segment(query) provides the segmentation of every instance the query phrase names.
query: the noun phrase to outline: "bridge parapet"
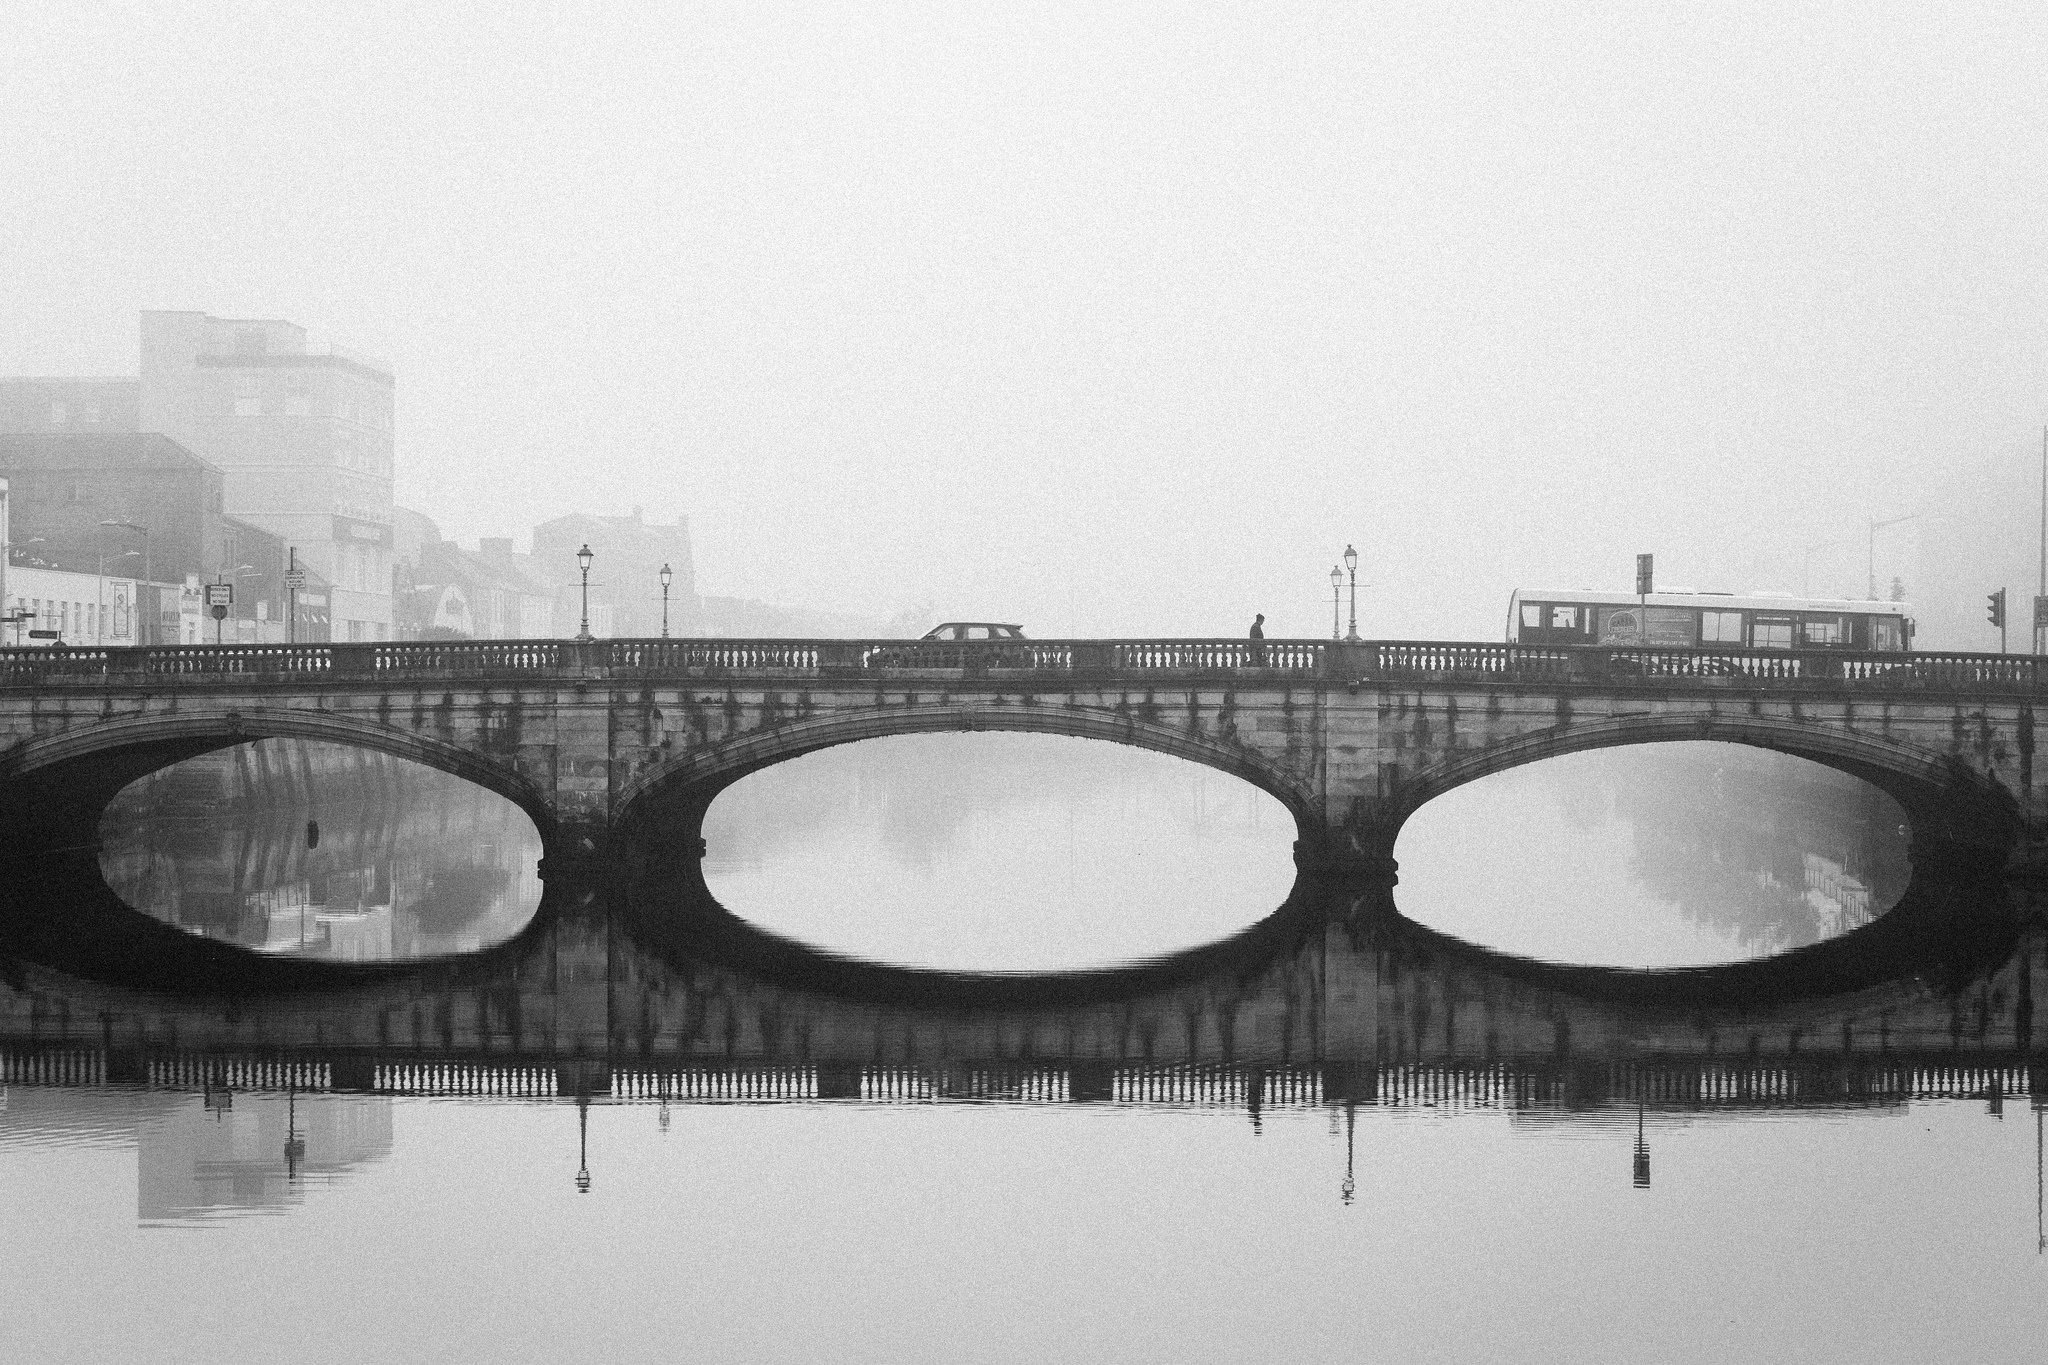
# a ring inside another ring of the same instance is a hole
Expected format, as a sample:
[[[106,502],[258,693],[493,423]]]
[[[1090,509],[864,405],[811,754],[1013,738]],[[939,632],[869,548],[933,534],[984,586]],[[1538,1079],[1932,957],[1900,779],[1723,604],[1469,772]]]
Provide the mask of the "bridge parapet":
[[[1497,642],[1248,640],[1229,638],[959,642],[843,639],[616,639],[591,641],[507,640],[93,648],[48,647],[0,649],[0,687],[175,684],[213,679],[396,682],[414,679],[781,678],[882,680],[914,675],[991,677],[1036,682],[1078,678],[1159,681],[1244,679],[1263,683],[1466,682],[1547,687],[1665,688],[1675,683],[1731,690],[1758,688],[1886,695],[1954,689],[2031,696],[2048,688],[2048,673],[2037,656],[1961,653],[1901,653],[1521,645]]]

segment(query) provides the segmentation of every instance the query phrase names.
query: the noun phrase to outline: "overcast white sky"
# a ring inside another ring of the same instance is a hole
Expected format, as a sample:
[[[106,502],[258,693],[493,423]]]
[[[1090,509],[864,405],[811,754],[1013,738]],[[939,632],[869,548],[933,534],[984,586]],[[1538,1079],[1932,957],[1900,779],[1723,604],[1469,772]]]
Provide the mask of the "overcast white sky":
[[[1626,585],[1637,550],[1655,550],[1665,583],[1797,589],[1802,547],[1910,508],[1953,467],[2010,460],[2016,499],[2031,498],[2048,385],[2048,5],[1643,6],[665,4],[631,15],[556,5],[14,4],[0,13],[1,374],[132,373],[140,308],[283,317],[388,358],[399,376],[399,497],[468,542],[576,508],[692,519],[701,589],[882,614],[927,600],[943,615],[1018,619],[1035,633],[1235,634],[1261,609],[1274,633],[1327,633],[1329,565],[1348,540],[1363,551],[1367,634],[1496,636],[1515,584]],[[1861,552],[1822,551],[1815,590],[1859,587]]]

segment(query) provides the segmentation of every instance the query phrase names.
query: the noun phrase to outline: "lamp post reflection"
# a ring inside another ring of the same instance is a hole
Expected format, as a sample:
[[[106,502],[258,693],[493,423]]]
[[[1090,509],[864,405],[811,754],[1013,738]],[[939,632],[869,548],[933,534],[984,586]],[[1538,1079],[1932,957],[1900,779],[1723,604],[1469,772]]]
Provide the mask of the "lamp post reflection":
[[[1345,1107],[1346,1141],[1346,1170],[1340,1189],[1340,1202],[1347,1206],[1354,1202],[1356,1185],[1354,1174],[1356,1103],[1348,1100]]]
[[[576,1188],[579,1194],[588,1194],[591,1187],[591,1178],[587,1161],[587,1127],[589,1098],[587,1094],[578,1094],[577,1100],[579,1123],[579,1169],[575,1179]]]
[[[1633,1153],[1633,1184],[1635,1188],[1649,1188],[1651,1184],[1650,1155],[1645,1141],[1644,1130],[1644,1114],[1643,1107],[1639,1102],[1638,1113],[1638,1126]]]

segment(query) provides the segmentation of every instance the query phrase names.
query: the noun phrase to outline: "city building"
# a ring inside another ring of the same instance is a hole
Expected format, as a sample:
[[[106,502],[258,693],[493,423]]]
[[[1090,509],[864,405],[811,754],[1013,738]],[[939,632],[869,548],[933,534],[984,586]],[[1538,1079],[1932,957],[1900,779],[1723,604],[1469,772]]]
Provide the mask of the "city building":
[[[166,434],[217,466],[225,476],[226,507],[239,518],[282,539],[301,565],[327,582],[333,639],[384,640],[393,634],[393,540],[394,380],[386,365],[338,350],[311,351],[304,328],[285,321],[224,319],[197,312],[147,311],[142,314],[137,422],[141,430]]]
[[[108,576],[16,565],[7,576],[4,642],[10,646],[53,645],[120,647],[135,646],[140,626],[137,609],[138,583],[133,576]]]
[[[292,550],[273,532],[224,512],[224,472],[165,435],[116,431],[106,434],[0,434],[0,476],[7,484],[6,562],[11,573],[52,572],[135,584],[133,638],[110,635],[124,611],[102,595],[44,583],[39,591],[0,581],[0,595],[12,611],[37,601],[58,603],[59,626],[38,620],[35,629],[61,629],[66,643],[160,644],[211,642],[215,631],[199,631],[204,582],[231,583],[234,601],[220,630],[223,641],[326,640],[322,578],[315,575],[297,595],[302,617],[296,630],[288,623],[294,597],[285,581]],[[72,604],[83,604],[89,626],[76,624]]]
[[[669,635],[697,634],[698,603],[687,518],[665,525],[645,522],[642,508],[635,507],[630,516],[599,516],[575,512],[534,527],[529,571],[552,587],[553,617],[560,634],[573,636],[582,619],[582,578],[576,554],[586,544],[593,555],[589,578],[590,629],[595,636],[652,637],[661,635],[664,598],[661,570],[665,564],[672,573],[666,590]]]
[[[81,378],[0,378],[0,432],[15,434],[95,434],[139,431],[139,382],[132,378]]]
[[[396,510],[395,529],[398,561],[394,587],[397,636],[405,639],[458,637],[492,639],[556,637],[552,586],[535,572],[531,556],[513,554],[510,539],[485,539],[477,552],[466,551],[441,536],[437,526],[426,516],[403,508]]]

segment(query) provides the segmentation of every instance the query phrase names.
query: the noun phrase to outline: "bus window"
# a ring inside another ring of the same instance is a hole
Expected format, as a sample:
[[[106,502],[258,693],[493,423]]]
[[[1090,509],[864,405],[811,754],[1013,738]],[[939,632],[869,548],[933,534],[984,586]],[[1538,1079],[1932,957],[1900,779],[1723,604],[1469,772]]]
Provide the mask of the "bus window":
[[[1542,605],[1534,603],[1523,603],[1520,607],[1520,625],[1526,629],[1542,629]]]
[[[1552,606],[1551,611],[1551,620],[1550,625],[1552,629],[1578,630],[1578,608],[1574,606]]]
[[[1803,623],[1804,642],[1808,645],[1839,645],[1844,643],[1843,619],[1838,616],[1807,616]]]
[[[1871,622],[1871,649],[1881,651],[1897,651],[1902,648],[1898,617],[1872,617]]]
[[[1742,613],[1738,611],[1718,611],[1708,610],[1701,613],[1701,643],[1716,643],[1738,645],[1742,644]]]
[[[1775,648],[1790,649],[1793,645],[1794,621],[1789,617],[1768,617],[1759,615],[1753,621],[1751,646],[1758,648]]]

